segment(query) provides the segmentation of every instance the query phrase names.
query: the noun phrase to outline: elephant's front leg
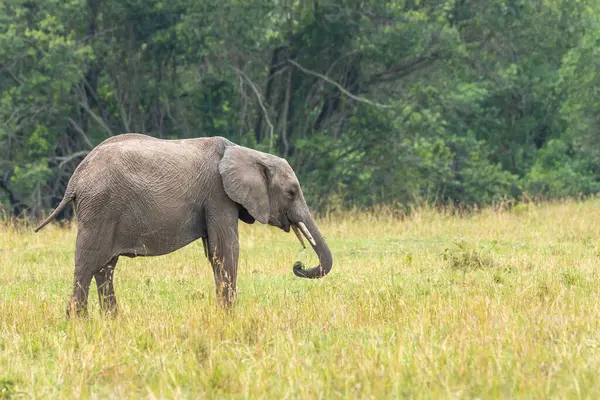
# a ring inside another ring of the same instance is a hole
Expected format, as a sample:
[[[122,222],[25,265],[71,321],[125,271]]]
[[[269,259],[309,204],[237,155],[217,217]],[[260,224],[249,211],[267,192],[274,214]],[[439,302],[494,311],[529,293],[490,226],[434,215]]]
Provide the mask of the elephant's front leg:
[[[208,256],[213,268],[216,290],[217,301],[226,308],[231,307],[236,295],[236,285],[239,251],[239,242],[238,235],[237,216],[224,221],[221,219],[213,221],[208,225]]]

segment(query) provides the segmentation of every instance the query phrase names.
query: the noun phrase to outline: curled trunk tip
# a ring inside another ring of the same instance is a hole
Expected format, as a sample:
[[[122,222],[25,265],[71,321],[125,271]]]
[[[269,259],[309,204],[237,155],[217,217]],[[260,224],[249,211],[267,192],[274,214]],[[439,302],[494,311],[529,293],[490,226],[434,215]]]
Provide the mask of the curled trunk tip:
[[[324,269],[319,265],[311,269],[305,269],[305,265],[300,261],[296,261],[293,266],[293,272],[296,276],[304,278],[315,279],[321,278],[325,276],[330,271]]]
[[[321,233],[317,227],[313,219],[311,218],[306,220],[306,224],[301,222],[297,224],[300,231],[308,240],[319,259],[319,265],[313,268],[306,269],[304,265],[301,261],[297,261],[293,266],[293,271],[294,275],[304,278],[315,279],[321,278],[327,275],[330,271],[332,267],[332,257],[331,252]]]

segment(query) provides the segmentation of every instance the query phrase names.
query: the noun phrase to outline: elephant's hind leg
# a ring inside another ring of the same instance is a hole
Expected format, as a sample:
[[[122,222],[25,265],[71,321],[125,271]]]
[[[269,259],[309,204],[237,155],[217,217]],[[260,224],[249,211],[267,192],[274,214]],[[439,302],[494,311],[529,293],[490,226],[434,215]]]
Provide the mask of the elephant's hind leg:
[[[73,291],[71,298],[67,306],[67,317],[78,316],[88,317],[87,307],[89,288],[94,271],[94,269],[90,268],[86,265],[76,264]]]
[[[108,265],[112,261],[110,239],[113,236],[109,234],[99,238],[96,232],[109,232],[101,226],[95,227],[95,230],[86,229],[80,224],[77,237],[77,241],[75,255],[75,271],[73,293],[67,307],[67,317],[76,316],[87,316],[88,295],[92,277],[98,272]]]
[[[94,275],[97,287],[100,307],[101,311],[107,314],[116,315],[117,309],[116,297],[115,297],[113,281],[114,270],[118,261],[118,257],[114,257],[107,265],[97,272]]]

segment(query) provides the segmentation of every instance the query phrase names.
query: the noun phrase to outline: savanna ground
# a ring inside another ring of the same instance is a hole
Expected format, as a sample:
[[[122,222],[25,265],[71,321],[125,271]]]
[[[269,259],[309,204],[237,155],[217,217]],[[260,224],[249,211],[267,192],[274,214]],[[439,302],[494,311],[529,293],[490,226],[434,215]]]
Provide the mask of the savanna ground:
[[[115,281],[120,312],[116,320],[101,318],[94,285],[90,294],[90,320],[66,321],[64,311],[72,285],[75,230],[51,226],[34,235],[31,228],[0,226],[0,396],[47,398],[398,398],[519,397],[600,398],[600,341],[600,200],[537,206],[520,206],[510,211],[487,211],[460,217],[423,209],[403,220],[386,213],[331,217],[318,221],[334,254],[334,271],[324,280],[310,281],[293,277],[290,266],[298,259],[315,264],[316,258],[310,249],[302,251],[294,236],[269,227],[240,225],[241,247],[238,303],[230,316],[215,306],[212,272],[199,242],[167,256],[119,260]]]

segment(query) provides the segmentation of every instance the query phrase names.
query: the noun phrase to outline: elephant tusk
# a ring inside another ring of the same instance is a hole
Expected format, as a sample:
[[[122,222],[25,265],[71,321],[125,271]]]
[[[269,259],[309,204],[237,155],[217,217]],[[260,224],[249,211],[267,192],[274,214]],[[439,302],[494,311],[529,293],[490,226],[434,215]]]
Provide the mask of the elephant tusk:
[[[295,234],[303,248],[304,249],[306,249],[306,247],[303,239],[302,236],[299,231],[297,226],[296,225],[292,225],[292,228]]]
[[[306,226],[303,222],[298,222],[298,224],[297,224],[301,231],[308,240],[313,246],[316,246],[316,243],[314,239]]]

